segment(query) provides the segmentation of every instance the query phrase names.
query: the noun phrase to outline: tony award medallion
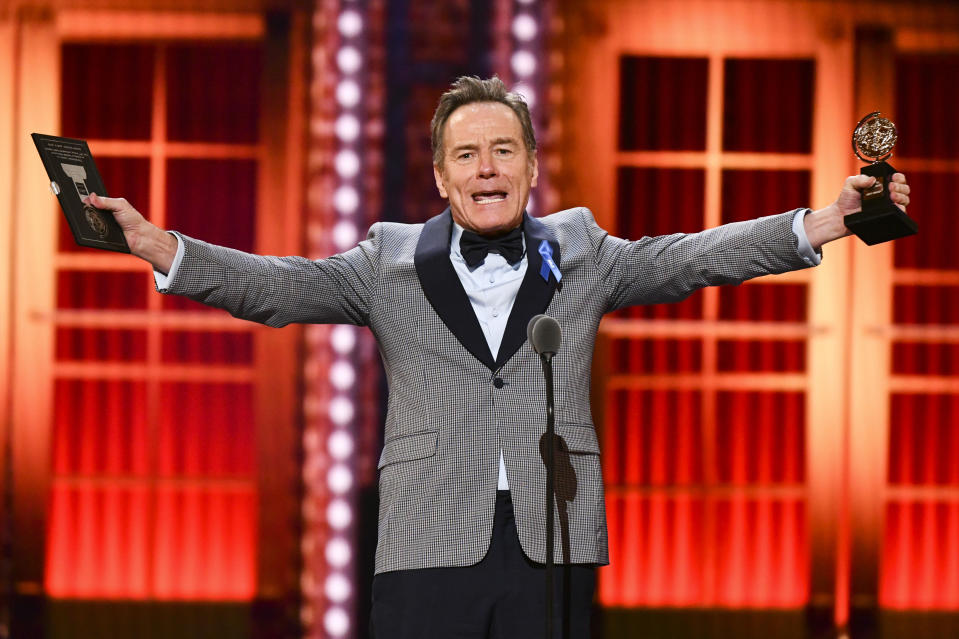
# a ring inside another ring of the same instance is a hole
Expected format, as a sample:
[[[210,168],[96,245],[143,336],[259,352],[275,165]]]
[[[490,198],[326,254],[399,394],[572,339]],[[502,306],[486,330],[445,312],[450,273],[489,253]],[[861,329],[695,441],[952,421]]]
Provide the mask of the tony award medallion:
[[[886,160],[890,157],[897,140],[896,126],[877,111],[869,114],[861,119],[852,135],[852,146],[856,157],[870,164],[861,169],[861,174],[876,177],[876,183],[862,192],[862,211],[844,217],[845,226],[868,245],[873,245],[915,234],[919,231],[917,223],[906,215],[891,199],[888,185],[896,171]]]

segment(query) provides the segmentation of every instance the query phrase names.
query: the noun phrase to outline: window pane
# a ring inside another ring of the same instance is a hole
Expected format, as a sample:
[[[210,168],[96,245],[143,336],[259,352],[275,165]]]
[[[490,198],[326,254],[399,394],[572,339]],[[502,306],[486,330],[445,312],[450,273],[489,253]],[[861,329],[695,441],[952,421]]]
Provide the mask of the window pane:
[[[896,109],[895,120],[899,134],[895,154],[904,157],[943,158],[959,158],[959,122],[956,117],[957,88],[959,84],[959,56],[954,55],[904,55],[897,57],[895,67],[896,89]]]
[[[959,376],[959,344],[918,342],[901,342],[893,344],[893,351],[892,372],[897,374],[916,375],[942,375]]]
[[[166,74],[168,107],[167,115],[168,139],[176,141],[193,141],[235,143],[256,143],[259,138],[260,93],[262,66],[262,52],[258,44],[218,44],[174,45],[168,49]]]
[[[959,606],[959,571],[955,568],[959,562],[959,503],[953,499],[906,499],[887,500],[883,516],[883,529],[879,604],[888,609],[900,610],[911,609],[921,611],[917,617],[902,617],[903,629],[900,633],[888,633],[889,637],[939,637],[956,636],[955,611]],[[908,626],[910,619],[921,619],[921,632],[915,632],[915,622]],[[948,614],[935,614],[936,610]]]
[[[152,500],[147,484],[122,486],[99,485],[72,485],[55,483],[51,492],[48,530],[45,586],[48,594],[54,597],[112,599],[147,598],[151,595],[149,561],[153,531]]]
[[[700,371],[702,367],[702,345],[699,340],[647,339],[612,339],[610,346],[610,374],[625,373],[651,374],[660,373],[683,373]]]
[[[897,268],[959,269],[959,260],[956,253],[955,238],[959,236],[959,221],[954,210],[956,195],[955,185],[959,182],[959,173],[949,172],[907,171],[907,177],[914,196],[908,214],[920,224],[920,232],[916,235],[900,239],[892,243]]]
[[[63,136],[86,139],[146,140],[150,137],[153,100],[154,50],[151,45],[66,44],[62,46],[61,93],[61,131]]]
[[[620,60],[620,81],[619,150],[706,150],[706,118],[708,71],[708,60],[704,58],[682,58],[623,56]]]
[[[106,271],[60,271],[57,276],[57,307],[63,309],[93,309],[100,310],[123,309],[146,309],[148,293],[152,293],[152,288],[148,282],[147,275],[141,272],[133,273]]]
[[[603,463],[605,480],[612,485],[622,484],[631,486],[688,484],[702,481],[703,459],[701,421],[701,392],[682,390],[639,390],[623,389],[612,391],[608,396],[606,421],[603,432],[603,440],[606,444],[603,449]]]
[[[216,364],[251,364],[253,360],[253,333],[247,332],[170,331],[162,334],[162,360],[167,363],[191,363],[211,365]]]
[[[959,286],[895,286],[893,290],[893,310],[894,322],[898,324],[959,324]]]
[[[150,557],[155,597],[159,599],[250,600],[254,598],[256,583],[256,495],[252,484],[247,487],[160,486],[156,491],[154,527],[155,541]]]
[[[959,486],[959,466],[955,463],[959,452],[959,395],[947,394],[892,394],[891,399],[889,458],[889,480],[890,484],[923,485],[937,484]]]
[[[717,370],[724,372],[803,372],[806,367],[806,342],[802,340],[776,341],[768,340],[761,341],[744,340],[719,340]]]
[[[245,383],[184,383],[161,384],[161,395],[164,399],[164,410],[159,414],[158,473],[163,476],[234,476],[248,475],[253,472],[254,442],[253,386]]]
[[[607,507],[610,565],[598,571],[598,599],[603,606],[655,606],[694,606],[701,603],[706,581],[714,576],[704,574],[706,550],[714,542],[706,537],[706,502],[701,496],[681,495],[662,495],[614,494],[607,497]],[[675,634],[667,631],[666,637]]]
[[[145,330],[100,329],[86,328],[58,327],[56,333],[56,357],[58,361],[146,361],[147,335]]]
[[[805,477],[805,395],[801,392],[737,392],[718,392],[716,418],[717,437],[718,475],[721,482],[739,485],[781,483],[801,483]]]
[[[809,566],[810,562],[807,538],[806,504],[804,498],[756,499],[733,497],[712,502],[716,539],[707,541],[715,550],[717,560],[715,580],[717,605],[730,607],[781,608],[800,607],[809,600]]]
[[[815,64],[813,60],[793,59],[726,59],[725,64],[723,138],[723,149],[729,151],[773,152],[784,153],[810,153],[811,147]]]
[[[58,379],[55,383],[53,458],[54,473],[60,475],[93,475],[102,474],[125,475],[142,475],[148,471],[150,464],[150,448],[147,442],[146,383],[139,381]]]
[[[720,318],[726,320],[755,321],[806,322],[807,312],[807,293],[805,284],[748,284],[737,286],[724,286],[719,289],[720,297]]]

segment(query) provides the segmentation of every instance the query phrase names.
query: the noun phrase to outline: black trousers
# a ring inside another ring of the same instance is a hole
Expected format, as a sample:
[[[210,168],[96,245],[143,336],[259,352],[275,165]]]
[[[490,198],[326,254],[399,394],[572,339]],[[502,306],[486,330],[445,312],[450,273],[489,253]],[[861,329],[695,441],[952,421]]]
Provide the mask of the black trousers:
[[[375,639],[532,639],[545,637],[545,567],[529,560],[521,548],[517,533],[509,491],[498,491],[491,544],[485,558],[474,566],[396,571],[375,575],[372,588],[371,636]],[[554,639],[588,639],[590,635],[590,618],[596,578],[594,567],[585,565],[557,565],[554,571]]]

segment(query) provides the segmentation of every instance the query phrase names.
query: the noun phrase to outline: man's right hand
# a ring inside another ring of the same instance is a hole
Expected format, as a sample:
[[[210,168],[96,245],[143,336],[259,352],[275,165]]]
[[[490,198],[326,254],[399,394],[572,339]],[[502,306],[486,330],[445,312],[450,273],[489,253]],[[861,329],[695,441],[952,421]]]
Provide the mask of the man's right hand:
[[[157,271],[168,274],[176,255],[178,243],[175,237],[151,223],[123,198],[107,198],[92,193],[82,200],[98,209],[111,211],[123,232],[132,254],[149,262]]]

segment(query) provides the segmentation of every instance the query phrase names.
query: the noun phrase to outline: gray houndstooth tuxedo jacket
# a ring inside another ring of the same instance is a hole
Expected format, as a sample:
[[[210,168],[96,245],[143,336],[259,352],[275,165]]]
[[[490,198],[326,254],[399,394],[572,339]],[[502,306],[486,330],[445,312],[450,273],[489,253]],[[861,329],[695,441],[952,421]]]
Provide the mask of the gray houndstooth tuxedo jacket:
[[[677,234],[629,242],[606,234],[583,207],[524,220],[528,268],[509,319],[498,357],[494,361],[477,320],[449,259],[450,210],[422,224],[375,223],[359,246],[324,260],[256,256],[182,237],[186,252],[168,291],[225,309],[235,316],[277,327],[296,322],[368,325],[378,341],[390,389],[383,450],[379,462],[380,507],[375,572],[473,564],[484,558],[491,536],[500,449],[504,455],[520,540],[529,558],[545,562],[545,471],[539,443],[545,427],[545,383],[539,359],[525,342],[527,321],[535,314],[548,313],[563,327],[563,347],[554,360],[556,434],[561,438],[557,459],[556,561],[608,564],[606,521],[598,442],[590,411],[590,372],[595,335],[603,314],[625,306],[680,301],[696,289],[805,267],[791,226],[795,211],[688,235]],[[551,274],[546,282],[540,274],[542,259],[537,249],[546,239],[563,275],[560,287]]]

